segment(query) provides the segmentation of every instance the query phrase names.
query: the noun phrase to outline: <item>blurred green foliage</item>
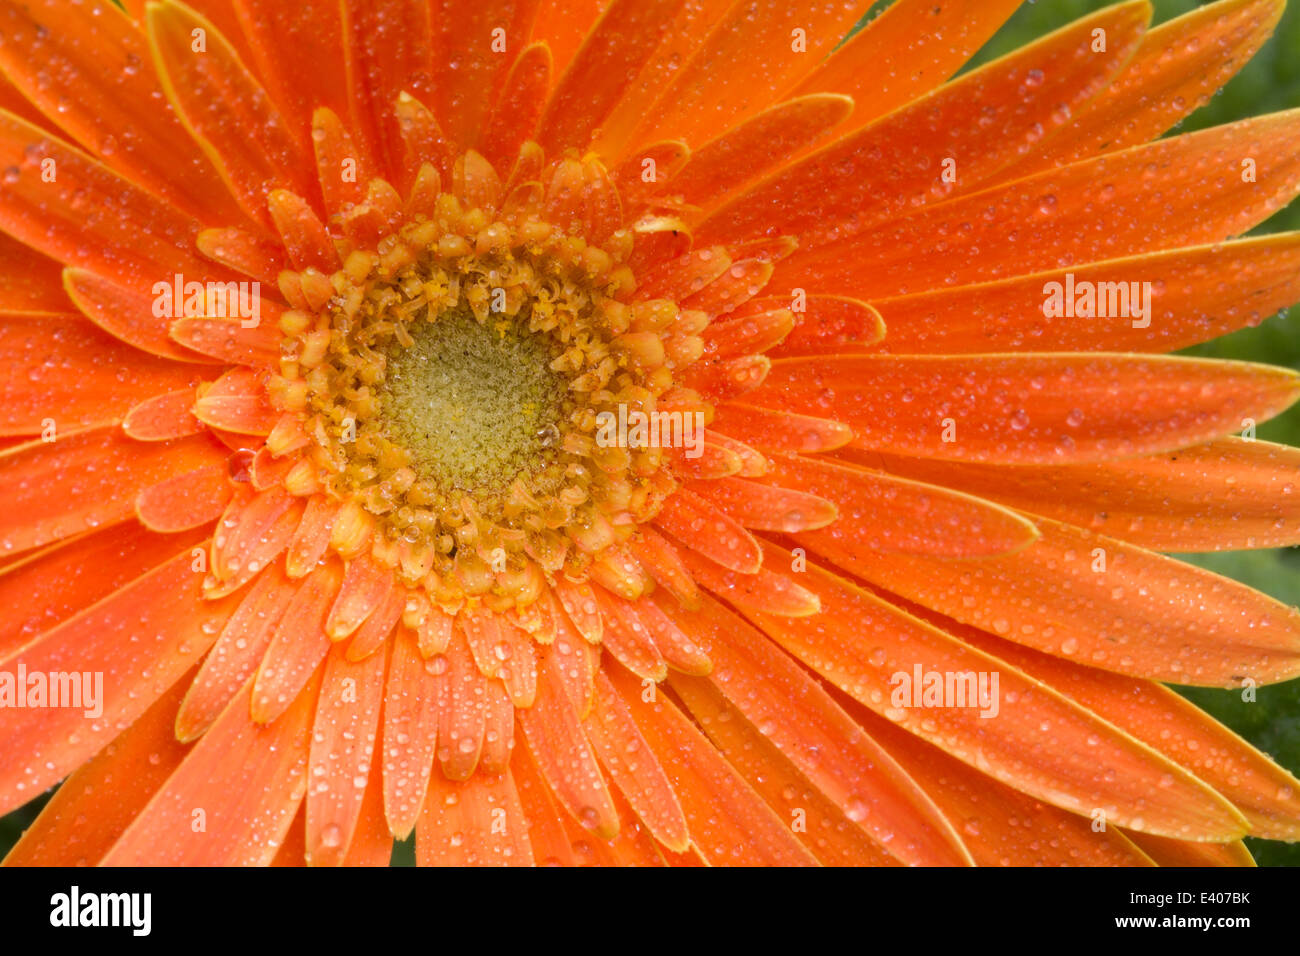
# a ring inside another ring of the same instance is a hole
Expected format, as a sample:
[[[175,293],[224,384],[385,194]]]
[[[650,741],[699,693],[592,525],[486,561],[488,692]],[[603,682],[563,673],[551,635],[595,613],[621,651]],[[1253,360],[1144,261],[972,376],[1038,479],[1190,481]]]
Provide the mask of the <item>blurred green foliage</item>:
[[[1178,126],[1171,134],[1214,126],[1255,115],[1300,106],[1300,2],[1292,2],[1273,38],[1213,100]],[[1258,688],[1256,702],[1245,702],[1239,692],[1180,687],[1182,693],[1295,773],[1300,774],[1300,682]],[[1290,605],[1300,604],[1300,548],[1180,556],[1212,571],[1242,581]],[[1272,363],[1300,369],[1300,307],[1260,324],[1188,350],[1186,354]],[[1111,0],[1039,0],[1025,4],[973,60],[967,70],[1013,50],[1074,20],[1111,4]],[[1300,405],[1259,428],[1258,439],[1300,445],[1300,410]],[[1247,841],[1260,865],[1300,865],[1300,844],[1290,845],[1268,841]],[[0,820],[0,854],[6,850],[34,817],[43,801],[39,801]],[[1194,0],[1152,0],[1157,24],[1208,4]],[[1300,203],[1293,203],[1255,231],[1273,232],[1300,228]],[[414,861],[413,839],[395,846],[394,864],[411,865]],[[889,5],[887,0],[872,5],[863,23]]]

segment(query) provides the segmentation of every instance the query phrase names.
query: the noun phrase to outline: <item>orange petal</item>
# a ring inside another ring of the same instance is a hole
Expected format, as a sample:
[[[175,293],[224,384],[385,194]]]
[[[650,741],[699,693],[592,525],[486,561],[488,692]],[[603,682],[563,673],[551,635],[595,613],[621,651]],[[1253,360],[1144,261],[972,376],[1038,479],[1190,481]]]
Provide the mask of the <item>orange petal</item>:
[[[928,353],[952,354],[995,351],[1095,351],[1170,352],[1248,326],[1256,326],[1300,298],[1300,233],[1286,233],[1211,245],[1153,253],[1005,279],[979,285],[937,290],[876,303],[889,327],[888,342],[877,345],[876,350],[907,354]],[[1045,315],[1048,290],[1059,291],[1069,311],[1102,311],[1116,314],[1075,320]],[[1101,308],[1080,304],[1079,293],[1102,295]]]
[[[824,690],[773,643],[711,599],[706,599],[699,612],[664,610],[705,649],[715,664],[708,679],[853,822],[900,860],[912,865],[965,865],[970,859],[956,834],[917,784],[839,708]],[[780,618],[816,626],[827,614],[809,618]],[[895,840],[900,832],[910,836],[905,843]]]
[[[1158,865],[1164,867],[1252,867],[1255,863],[1249,851],[1240,840],[1227,843],[1202,843],[1172,839],[1134,831],[1126,831],[1125,835]]]
[[[369,151],[385,157],[390,175],[399,168],[403,148],[401,133],[391,107],[403,91],[415,96],[427,93],[430,80],[430,54],[432,50],[429,5],[421,0],[343,0],[343,42],[352,115],[358,120],[362,139]]]
[[[723,273],[681,301],[683,307],[704,312],[714,316],[731,312],[755,296],[766,284],[774,269],[774,263],[757,258],[743,258],[737,257]]]
[[[264,376],[246,367],[237,367],[225,373],[201,394],[195,403],[194,413],[200,420],[213,427],[242,434],[266,436],[279,419],[279,414],[269,403]]]
[[[1139,0],[1109,7],[965,75],[858,132],[849,134],[729,201],[697,228],[697,240],[705,244],[745,238],[763,229],[795,236],[811,247],[864,232],[876,224],[975,187],[1002,166],[1033,148],[1037,141],[1070,121],[1073,109],[1097,94],[1135,49],[1152,11]],[[936,166],[950,160],[953,176],[936,176]],[[1096,51],[1095,29],[1107,37],[1104,52]]]
[[[563,822],[566,812],[558,803],[545,779],[539,770],[527,747],[516,747],[512,753],[510,773],[516,784],[516,791],[525,812],[529,840],[535,861],[542,866],[573,866],[579,863]]]
[[[144,289],[177,273],[204,278],[216,271],[194,252],[198,222],[37,128],[8,115],[0,114],[0,164],[19,173],[0,193],[0,228],[16,239],[65,264],[91,271],[122,286]],[[46,181],[50,169],[58,170],[54,181]]]
[[[303,579],[280,619],[253,681],[250,710],[252,720],[260,724],[270,724],[292,707],[330,650],[330,641],[324,629],[325,620],[340,584],[343,573],[337,561],[330,561]]]
[[[130,522],[87,534],[26,556],[4,566],[0,576],[0,662],[6,659],[37,637],[182,552],[188,553],[207,536],[198,534],[158,535]]]
[[[691,714],[727,760],[763,798],[777,815],[790,821],[791,829],[809,851],[826,866],[898,866],[902,864],[875,842],[837,806],[819,790],[765,737],[737,710],[730,707],[721,693],[704,679],[673,677],[672,687],[684,701]]]
[[[1033,651],[964,627],[959,635],[970,644],[1008,661],[1188,769],[1230,801],[1249,821],[1252,835],[1269,839],[1295,840],[1300,833],[1300,782],[1255,748],[1180,695],[1156,683],[1126,677]]]
[[[428,169],[444,180],[451,173],[457,159],[454,148],[440,127],[433,113],[420,101],[404,93],[398,97],[395,107],[402,143],[402,185],[410,184],[408,190],[413,202],[417,201],[422,191],[432,192],[430,183],[421,184],[420,177],[422,171]]]
[[[0,309],[20,313],[61,313],[71,311],[73,307],[62,288],[62,265],[6,234],[0,233],[0,258],[3,280],[0,284]]]
[[[650,633],[633,610],[630,602],[611,595],[603,589],[596,589],[596,595],[604,624],[602,645],[617,660],[639,677],[653,681],[663,680],[667,675],[667,666]]]
[[[282,486],[285,479],[297,464],[296,460],[291,458],[277,459],[265,445],[257,450],[247,468],[249,484],[256,491],[263,491]],[[239,458],[242,463],[243,456]]]
[[[451,641],[455,623],[455,618],[438,607],[423,608],[429,601],[417,592],[408,595],[408,605],[413,600],[422,607],[423,616],[416,625],[420,654],[426,659],[445,652]]]
[[[135,505],[137,517],[144,526],[158,532],[171,533],[198,528],[216,520],[222,513],[231,496],[227,465],[215,463],[185,474],[175,476],[143,490],[137,495]]]
[[[295,269],[316,268],[328,276],[339,269],[340,263],[338,253],[324,224],[304,198],[288,190],[278,189],[270,192],[267,198],[267,207],[277,231],[283,240],[287,254]]]
[[[1082,462],[1128,457],[1190,445],[1247,427],[1243,420],[1265,420],[1286,408],[1300,396],[1300,374],[1279,367],[1182,358],[1060,354],[1056,355],[925,356],[894,357],[840,356],[775,361],[765,384],[745,398],[752,404],[834,417],[854,429],[854,446],[905,455],[1011,464]]]
[[[921,210],[850,239],[797,252],[778,266],[770,287],[776,293],[799,287],[851,294],[873,300],[998,279],[1011,272],[1026,273],[1140,254],[1158,249],[1210,243],[1245,232],[1288,203],[1300,188],[1300,111],[1277,113],[1155,142],[1039,174]],[[1104,197],[1106,229],[1096,229],[1098,196]],[[1242,159],[1255,160],[1248,177]]]
[[[718,247],[693,250],[675,258],[657,261],[649,268],[637,273],[637,289],[635,297],[638,301],[660,298],[679,300],[698,292],[726,272],[733,261],[725,249]]]
[[[184,388],[152,397],[132,406],[122,421],[123,432],[128,436],[139,441],[163,441],[186,437],[203,431],[204,427],[192,413],[195,395],[193,388]]]
[[[610,841],[593,839],[568,814],[561,814],[560,822],[573,848],[576,865],[616,868],[635,867],[661,867],[665,865],[665,853],[672,853],[655,840],[646,826],[640,821],[620,790],[616,788],[610,791],[612,800],[620,821],[619,831]]]
[[[655,522],[656,526],[690,548],[725,568],[744,574],[756,573],[761,565],[761,551],[756,540],[739,522],[700,497],[682,488],[665,501]]]
[[[737,311],[742,315],[750,308],[760,308],[780,302],[793,309],[796,320],[795,327],[785,339],[768,351],[771,358],[856,351],[855,346],[873,345],[886,337],[886,326],[880,314],[874,306],[856,299],[830,295],[799,295],[793,303],[789,298],[759,297]]]
[[[79,768],[65,781],[3,861],[5,866],[84,866],[97,864],[175,770],[188,750],[173,734],[174,717],[189,677],[183,677],[112,743]],[[94,827],[85,826],[87,820],[94,820]]]
[[[302,145],[255,78],[240,61],[237,53],[217,26],[197,12],[173,0],[161,0],[147,8],[146,22],[151,52],[168,99],[249,216],[267,224],[266,197],[270,189],[283,188],[309,196],[314,182],[299,171],[312,168],[305,161]],[[202,54],[193,50],[195,30],[203,31],[206,46]]]
[[[196,243],[201,253],[209,260],[224,265],[238,273],[253,278],[272,288],[276,287],[279,274],[286,266],[285,255],[282,245],[265,233],[237,227],[203,229],[198,233]]]
[[[697,590],[694,580],[684,562],[679,550],[649,526],[642,526],[637,537],[629,546],[639,562],[657,583],[684,605],[693,606],[697,597]]]
[[[767,473],[767,462],[764,456],[746,444],[706,428],[705,433],[706,443],[715,444],[738,456],[741,462],[741,469],[737,474],[742,477],[760,477]]]
[[[515,705],[522,707],[531,706],[536,692],[537,668],[531,638],[507,619],[491,612],[464,610],[457,617],[479,670],[486,676],[500,679],[506,686]]]
[[[143,34],[109,2],[72,3],[67,0],[40,0],[20,4],[9,0],[0,6],[0,26],[7,40],[0,52],[0,67],[25,95],[31,98],[53,121],[122,176],[201,218],[219,221],[239,214],[217,175],[170,108],[160,108],[163,92]]]
[[[795,93],[834,92],[852,97],[855,106],[850,121],[854,127],[862,126],[926,94],[957,72],[1019,7],[1022,0],[960,0],[936,4],[931,0],[897,0],[832,52],[796,87]]]
[[[853,112],[854,102],[847,97],[830,94],[815,94],[790,100],[770,108],[697,148],[681,171],[671,178],[671,193],[682,195],[686,203],[706,208],[746,183],[779,167],[800,150],[820,140]]]
[[[308,500],[301,518],[289,544],[286,559],[286,569],[290,577],[298,578],[307,574],[318,565],[324,556],[329,545],[334,522],[338,512],[338,505],[325,495],[315,495]]]
[[[646,213],[632,222],[631,228],[635,242],[628,264],[640,278],[657,263],[676,261],[689,251],[692,239],[688,225],[678,216]],[[644,157],[636,175],[651,177],[650,163],[669,159],[659,154],[670,149],[685,151],[683,144],[659,144],[653,149],[654,155]],[[638,193],[645,192],[631,186],[622,169],[616,170],[615,177],[622,191],[627,194],[629,207],[645,199]],[[655,177],[662,174],[655,172]]]
[[[950,557],[974,557],[1014,552],[1032,543],[1038,536],[1032,521],[982,499],[950,490],[946,481],[930,484],[908,481],[882,469],[873,471],[818,459],[773,456],[765,481],[800,488],[837,504],[840,516],[833,524],[807,535],[814,548],[824,544],[851,552],[864,548],[879,553],[900,553]]]
[[[455,63],[454,69],[441,69],[430,103],[449,139],[463,149],[475,145],[487,123],[492,103],[505,86],[512,67],[532,29],[538,6],[537,0],[440,0],[437,16],[433,23],[435,59],[439,64]]]
[[[304,0],[288,5],[271,0],[235,0],[234,9],[251,52],[251,62],[273,100],[278,104],[291,131],[299,134],[308,128],[314,110],[322,106],[340,113],[347,107],[347,88],[343,54],[341,8],[337,0]]]
[[[729,402],[715,407],[712,427],[718,434],[736,439],[763,451],[807,454],[832,450],[844,446],[853,439],[853,431],[849,426],[829,419],[764,408],[733,402]]]
[[[598,648],[576,631],[567,615],[563,614],[552,598],[554,619],[557,631],[552,650],[556,660],[555,670],[569,700],[576,710],[579,719],[585,719],[594,703],[595,688],[594,683],[601,656]]]
[[[387,678],[381,758],[383,769],[383,807],[392,833],[400,839],[406,839],[415,828],[423,805],[436,750],[438,717],[438,691],[436,677],[427,670],[410,633],[403,628],[393,643],[392,661]]]
[[[857,5],[820,3],[815,0],[758,0],[752,4],[731,7],[716,24],[694,56],[679,68],[655,105],[646,112],[635,137],[641,143],[674,135],[690,143],[706,142],[714,131],[731,127],[771,105],[778,95],[799,81],[820,59],[840,42],[863,13]]]
[[[524,141],[531,138],[544,108],[552,70],[552,53],[545,45],[534,44],[523,51],[512,66],[478,143],[478,149],[497,170],[504,170],[514,161]]]
[[[963,491],[1027,512],[1033,512],[1153,550],[1183,552],[1279,547],[1300,543],[1300,500],[1296,496],[1300,466],[1300,451],[1287,446],[1235,438],[1226,438],[1158,455],[1081,465],[1001,466],[907,458],[847,450],[839,453],[895,473]]]
[[[1300,613],[1254,590],[1199,568],[1049,519],[1039,519],[1040,540],[1016,554],[961,561],[847,551],[822,541],[819,551],[841,567],[900,596],[968,624],[1051,654],[1076,658],[1091,666],[1134,676],[1198,686],[1237,686],[1247,677],[1262,685],[1300,675]]]
[[[654,155],[657,144],[640,141],[629,143],[629,138],[648,110],[661,96],[683,64],[689,61],[699,49],[715,25],[731,6],[731,0],[701,0],[678,5],[671,13],[671,22],[659,43],[633,80],[629,82],[618,104],[600,125],[592,149],[601,155],[620,162],[639,162],[641,158]]]
[[[814,618],[786,618],[741,611],[798,658],[867,707],[1002,782],[1046,802],[1086,816],[1099,808],[1110,823],[1188,839],[1225,840],[1243,836],[1246,823],[1225,799],[1181,767],[998,658],[983,653],[811,563],[804,584],[821,598],[825,613]],[[942,701],[952,706],[925,706],[924,688],[936,686],[932,675],[970,675]],[[985,696],[980,697],[976,681],[983,673]],[[985,558],[967,565],[992,563],[1002,559]]]
[[[318,178],[328,212],[336,215],[365,200],[366,187],[379,173],[371,167],[372,159],[363,153],[363,149],[352,137],[334,110],[321,107],[314,112],[312,123],[312,140],[316,161]]]
[[[602,839],[612,838],[619,831],[619,819],[603,777],[579,719],[574,703],[566,692],[564,682],[559,673],[562,663],[553,649],[545,649],[541,655],[537,698],[533,706],[516,712],[524,738],[543,775],[564,807],[586,828]]]
[[[757,388],[765,379],[770,369],[770,360],[764,355],[750,355],[731,359],[707,358],[692,365],[680,375],[681,385],[700,393],[711,402],[735,399]]]
[[[437,739],[438,747],[437,754],[443,775],[454,781],[465,780],[473,774],[481,756],[486,720],[484,696],[485,677],[477,668],[471,652],[462,634],[454,632],[445,650],[429,659],[428,666],[437,677],[439,709]]]
[[[764,567],[755,574],[741,574],[723,569],[689,552],[685,557],[693,575],[700,585],[731,604],[782,616],[807,616],[819,614],[821,608],[816,595],[803,588],[791,578]]]
[[[609,0],[540,0],[533,26],[532,38],[536,42],[545,43],[551,51],[558,69],[563,69],[570,61],[603,11],[609,4]]]
[[[783,823],[701,734],[663,694],[655,694],[648,703],[636,681],[623,670],[608,674],[614,690],[622,697],[656,760],[673,768],[674,786],[688,825],[692,843],[712,865],[815,865],[815,861]]]
[[[305,809],[300,805],[289,830],[280,844],[275,857],[269,865],[273,868],[297,868],[306,866],[305,831]]]
[[[137,442],[125,437],[115,427],[103,427],[60,436],[53,444],[37,441],[0,452],[0,491],[7,505],[0,519],[0,553],[9,554],[41,545],[94,528],[118,523],[134,515],[134,497],[142,490],[173,476],[225,461],[227,451],[204,434],[169,442]]]
[[[306,854],[310,865],[341,865],[349,849],[359,820],[370,774],[383,695],[387,655],[379,652],[360,662],[348,662],[341,647],[334,647],[326,660],[314,720],[308,763],[308,785],[306,797]]]
[[[450,781],[438,773],[431,774],[428,798],[424,804],[416,834],[417,863],[421,866],[532,866],[533,858],[528,838],[528,822],[511,776],[508,772],[500,776],[476,774],[464,781]]]
[[[245,497],[241,497],[231,502],[213,538],[212,574],[220,582],[235,582],[242,583],[249,580],[267,566],[286,547],[299,519],[301,500],[282,489],[274,489]]]
[[[711,480],[733,476],[742,471],[745,463],[740,456],[722,445],[703,441],[699,447],[700,453],[698,457],[692,457],[687,453],[689,449],[675,449],[667,450],[672,462],[671,466],[680,478]]]
[[[163,297],[145,293],[143,284],[137,288],[127,288],[91,271],[77,268],[64,269],[62,280],[66,293],[83,315],[113,337],[151,355],[180,362],[210,364],[212,360],[179,345],[168,333],[168,321],[165,314],[171,311],[173,282],[161,281],[168,290]],[[160,299],[167,306],[163,317],[156,314],[156,306]]]
[[[1071,123],[1037,150],[998,174],[999,179],[1016,179],[1045,168],[1152,141],[1190,113],[1204,105],[1250,60],[1276,27],[1284,6],[1275,0],[1230,0],[1195,10],[1167,22],[1148,32],[1132,58],[1103,92],[1074,114]]]
[[[687,822],[664,767],[654,757],[620,695],[603,672],[597,676],[595,706],[583,723],[590,744],[611,778],[658,841],[678,852],[685,852],[690,844]]]
[[[655,50],[673,19],[681,0],[613,0],[560,77],[541,120],[537,141],[552,156],[568,147],[583,149]],[[563,63],[557,51],[557,65]]]
[[[393,848],[393,837],[385,820],[383,803],[381,758],[376,756],[370,769],[370,777],[362,801],[360,813],[354,835],[343,865],[349,867],[388,867],[391,863]]]
[[[402,618],[406,603],[406,596],[403,588],[394,585],[388,592],[386,600],[372,612],[355,632],[345,654],[349,660],[357,661],[362,660],[379,650],[387,641]]]
[[[543,214],[548,221],[563,229],[584,235],[589,243],[598,245],[604,243],[614,231],[621,227],[623,220],[620,196],[607,171],[599,161],[592,159],[582,162],[575,159],[566,159],[557,164],[546,186]]]
[[[9,371],[0,387],[0,434],[38,434],[52,422],[64,429],[119,420],[138,402],[154,395],[196,385],[199,379],[194,368],[144,354],[118,341],[79,315],[6,315],[0,323],[0,361]]]
[[[684,673],[692,675],[706,675],[712,668],[712,663],[707,654],[665,615],[653,601],[644,599],[628,606],[627,614],[640,622],[669,666]]]
[[[515,743],[515,707],[510,695],[500,680],[488,681],[486,686],[483,747],[480,756],[479,771],[491,776],[506,772]]]
[[[237,608],[227,621],[211,651],[204,659],[197,675],[190,685],[176,717],[175,736],[187,742],[196,739],[208,729],[256,670],[284,613],[296,592],[295,587],[276,562],[259,575],[249,590],[236,599]]]
[[[394,585],[392,570],[379,564],[368,555],[362,554],[348,562],[338,596],[329,614],[326,625],[326,631],[332,640],[341,640],[353,634],[372,614],[377,612],[384,606]]]
[[[603,630],[601,614],[595,599],[595,593],[591,585],[585,582],[576,582],[559,575],[554,582],[554,590],[568,618],[583,638],[594,644],[601,642]]]
[[[254,722],[250,717],[251,680],[188,754],[180,766],[104,858],[103,865],[237,866],[270,864],[289,830],[305,792],[307,755],[318,680],[305,687],[280,718],[268,726]],[[202,812],[203,830],[196,829],[197,810]]]
[[[470,150],[456,160],[453,167],[453,186],[458,196],[463,196],[468,205],[484,209],[495,209],[499,206],[502,187],[500,178],[492,167],[478,152]]]
[[[873,736],[882,742],[921,784],[960,831],[978,866],[1149,866],[1153,863],[1112,825],[1094,832],[1094,818],[1073,814],[1041,802],[988,777],[882,719],[866,714],[860,707],[856,710]]]
[[[206,18],[224,34],[235,49],[242,62],[249,61],[249,51],[239,17],[230,0],[193,0],[188,5],[200,15]],[[145,20],[143,15],[137,19]],[[147,4],[144,14],[148,13]]]
[[[28,674],[57,672],[102,674],[102,694],[97,676],[94,681],[99,699],[91,706],[0,710],[0,727],[7,745],[0,754],[0,813],[22,805],[82,764],[136,720],[203,655],[238,602],[232,600],[204,601],[201,592],[202,575],[192,570],[190,553],[183,553],[43,635],[5,665],[11,673],[21,666]],[[85,718],[88,709],[100,711],[92,721]]]
[[[790,533],[821,528],[837,520],[838,510],[833,502],[817,495],[781,485],[779,475],[773,475],[773,484],[763,484],[733,478],[691,483],[691,491],[717,506],[750,529]]]
[[[701,333],[706,345],[706,355],[715,354],[723,359],[765,352],[772,348],[789,335],[795,324],[795,314],[785,307],[761,312],[752,313],[747,310],[756,300],[750,300],[735,313],[712,323]]]

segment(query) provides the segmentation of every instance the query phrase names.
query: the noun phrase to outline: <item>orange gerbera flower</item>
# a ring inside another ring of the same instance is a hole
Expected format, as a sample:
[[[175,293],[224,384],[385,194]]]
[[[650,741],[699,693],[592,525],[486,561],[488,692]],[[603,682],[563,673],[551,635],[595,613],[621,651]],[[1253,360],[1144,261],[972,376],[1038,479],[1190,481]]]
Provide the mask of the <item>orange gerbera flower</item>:
[[[0,455],[0,812],[69,777],[10,856],[10,863],[387,864],[394,839],[414,834],[420,863],[1248,864],[1241,836],[1300,839],[1300,782],[1161,684],[1256,685],[1300,675],[1300,617],[1293,608],[1158,553],[1300,543],[1299,452],[1233,436],[1296,400],[1300,378],[1280,368],[1155,356],[1253,323],[1300,298],[1300,234],[1228,242],[1300,193],[1300,114],[1280,114],[1148,143],[1211,95],[1267,38],[1281,0],[1223,0],[1148,32],[1148,3],[1123,2],[946,83],[1019,4],[900,0],[844,44],[864,3],[643,0],[253,0],[109,4],[103,0],[0,0],[0,222],[4,453]]]

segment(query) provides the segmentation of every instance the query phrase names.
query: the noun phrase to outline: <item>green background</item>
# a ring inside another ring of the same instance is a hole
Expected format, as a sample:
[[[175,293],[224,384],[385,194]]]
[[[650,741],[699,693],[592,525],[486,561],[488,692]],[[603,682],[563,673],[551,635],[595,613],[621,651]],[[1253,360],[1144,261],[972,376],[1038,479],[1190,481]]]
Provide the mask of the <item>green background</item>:
[[[1292,3],[1273,38],[1209,104],[1191,116],[1171,133],[1186,132],[1251,116],[1300,106],[1300,3]],[[1259,688],[1255,703],[1242,702],[1239,692],[1184,688],[1185,695],[1291,770],[1300,775],[1300,679],[1283,684]],[[1241,581],[1292,605],[1300,604],[1300,548],[1182,556],[1187,560]],[[1300,308],[1271,318],[1254,329],[1246,329],[1186,351],[1196,355],[1267,362],[1300,369]],[[1073,20],[1111,4],[1110,0],[1040,0],[1025,4],[974,59],[971,67],[1010,51]],[[1300,445],[1300,409],[1300,405],[1258,428],[1258,439]],[[1300,846],[1260,840],[1247,841],[1260,865],[1300,865]],[[0,819],[0,855],[7,851],[38,811],[41,800]],[[1261,233],[1300,229],[1300,203],[1293,203],[1255,231]],[[1152,0],[1158,23],[1206,5],[1192,0]],[[409,865],[414,862],[410,841],[395,848],[394,863]],[[873,6],[864,21],[889,5],[884,1]]]

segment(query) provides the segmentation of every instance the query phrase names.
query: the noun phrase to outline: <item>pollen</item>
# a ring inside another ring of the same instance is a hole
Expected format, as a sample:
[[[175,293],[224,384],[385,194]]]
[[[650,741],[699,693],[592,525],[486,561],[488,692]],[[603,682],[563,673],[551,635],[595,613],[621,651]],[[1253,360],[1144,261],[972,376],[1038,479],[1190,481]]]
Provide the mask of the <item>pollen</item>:
[[[410,346],[394,342],[388,351],[386,376],[378,395],[383,434],[407,451],[413,469],[446,494],[462,491],[478,494],[501,494],[515,478],[538,470],[550,472],[559,450],[556,446],[566,405],[567,382],[549,366],[562,352],[554,341],[529,330],[523,321],[482,322],[466,311],[448,313],[412,327]]]

